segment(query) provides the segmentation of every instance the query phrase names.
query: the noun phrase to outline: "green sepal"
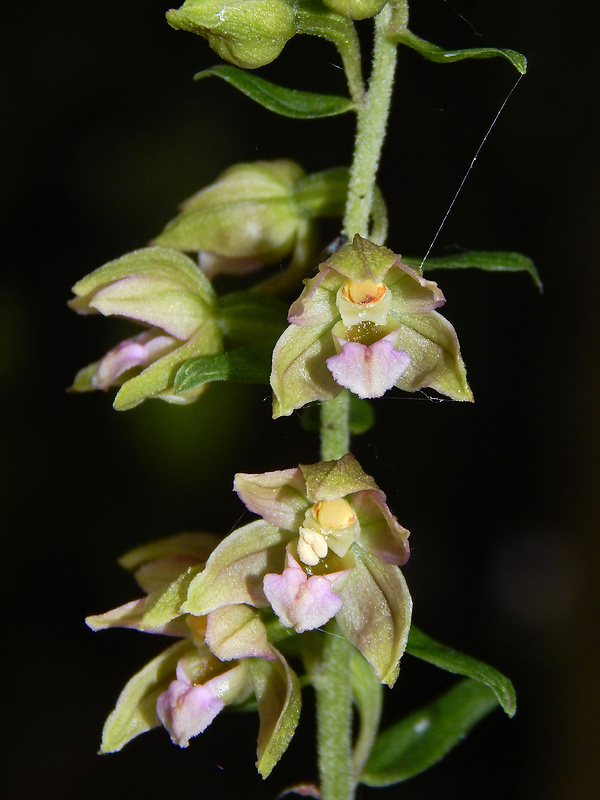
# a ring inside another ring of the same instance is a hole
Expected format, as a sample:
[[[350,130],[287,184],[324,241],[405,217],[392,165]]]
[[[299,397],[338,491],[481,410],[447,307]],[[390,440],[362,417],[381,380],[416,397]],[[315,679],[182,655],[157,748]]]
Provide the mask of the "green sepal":
[[[540,292],[544,289],[537,270],[532,260],[526,256],[515,252],[489,251],[471,251],[454,255],[437,258],[428,258],[423,264],[422,259],[412,258],[402,258],[402,263],[417,269],[422,265],[425,272],[438,269],[459,269],[474,268],[486,271],[497,272],[526,272],[530,275]]]
[[[206,353],[213,353],[220,350],[222,346],[220,330],[213,320],[209,319],[188,342],[183,343],[180,347],[163,357],[144,369],[140,374],[127,380],[121,387],[114,400],[113,407],[117,410],[126,410],[137,405],[147,398],[152,397],[159,397],[170,402],[177,402],[177,395],[181,395],[184,390],[174,388],[174,382],[180,366],[196,356],[202,357]],[[201,392],[197,392],[187,398],[181,397],[182,401],[195,399]]]
[[[200,72],[193,77],[197,80],[211,76],[219,77],[268,110],[283,116],[299,119],[314,119],[339,115],[355,109],[350,99],[337,96],[305,92],[280,86],[233,66],[217,65]]]
[[[496,698],[491,690],[474,680],[466,680],[458,684],[437,700],[405,718],[381,734],[377,739],[360,781],[369,786],[377,787],[386,786],[401,782],[426,770],[443,758],[452,747],[459,743],[475,724],[496,707]]]
[[[311,503],[342,498],[353,493],[378,489],[377,485],[372,477],[366,474],[354,457],[350,454],[346,454],[339,459],[300,466],[306,485],[306,496]]]
[[[357,648],[371,665],[381,683],[393,686],[398,676],[400,659],[404,652],[411,620],[412,602],[405,580],[399,568],[392,564],[387,564],[354,544],[351,551],[356,560],[351,577],[340,592],[344,605],[335,617],[344,636]]]
[[[219,302],[219,323],[223,334],[229,342],[242,343],[272,340],[274,345],[277,339],[287,326],[287,316],[289,305],[272,296],[248,292],[235,292],[223,296]]]
[[[364,400],[349,392],[350,402],[349,430],[352,435],[360,435],[366,433],[374,426],[376,419],[375,411],[372,404],[368,400]],[[303,429],[310,432],[318,433],[320,430],[320,406],[316,403],[303,408],[300,412],[300,419]]]
[[[176,556],[189,556],[204,562],[222,539],[214,534],[206,533],[195,533],[185,532],[150,542],[130,550],[118,559],[119,566],[133,573],[144,564],[160,559]]]
[[[268,661],[264,659],[252,659],[248,661],[257,701],[260,720],[257,751],[257,768],[262,777],[266,779],[287,749],[299,721],[301,705],[301,693],[298,678],[282,656],[275,651],[278,657],[276,661]]]
[[[174,393],[180,393],[186,392],[211,382],[224,381],[265,384],[269,383],[273,345],[269,343],[258,343],[243,346],[220,354],[205,356],[188,361],[177,372],[174,382]]]
[[[383,690],[372,667],[355,649],[351,657],[350,673],[351,691],[358,714],[358,731],[353,749],[353,771],[356,776],[360,776],[376,739],[380,721],[383,702]]]
[[[275,657],[274,651],[268,640],[265,626],[260,616],[255,610],[244,604],[224,606],[214,610],[208,614],[205,640],[212,653],[221,661],[227,661],[243,658],[265,658],[272,661]]]
[[[185,601],[190,583],[202,570],[204,565],[200,564],[189,568],[163,589],[148,596],[141,625],[153,628],[157,628],[165,625],[181,615],[180,608]]]
[[[86,276],[75,284],[72,289],[76,297],[69,302],[69,306],[80,313],[96,313],[94,309],[87,308],[87,302],[90,297],[104,287],[133,275],[164,280],[185,288],[198,296],[209,306],[214,302],[216,296],[211,284],[195,262],[186,255],[165,247],[153,246],[131,252],[102,266]]]
[[[285,547],[294,535],[263,520],[257,520],[234,531],[225,538],[208,559],[204,570],[191,582],[186,603],[182,607],[182,611],[198,616],[202,616],[217,608],[227,605],[242,603],[258,607],[268,606],[262,587],[263,577],[268,571],[280,573],[284,570]]]
[[[176,666],[179,659],[194,649],[192,643],[187,639],[173,645],[147,664],[144,668],[130,679],[119,696],[116,706],[107,719],[103,729],[100,753],[111,753],[120,751],[124,745],[137,736],[155,727],[159,724],[156,714],[156,703],[159,695],[166,691],[170,683],[174,678]]]
[[[527,60],[525,56],[511,49],[487,48],[474,48],[455,50],[447,50],[420,38],[410,31],[393,23],[387,31],[387,38],[396,43],[404,45],[418,52],[426,59],[439,63],[449,63],[472,58],[483,59],[497,57],[502,57],[508,60],[517,70],[521,74],[525,74],[527,70]]]
[[[493,691],[496,696],[498,702],[509,717],[513,717],[516,711],[516,699],[514,687],[509,679],[494,668],[472,657],[459,652],[437,642],[418,629],[413,625],[410,631],[406,652],[413,656],[428,662],[446,671],[464,676],[480,682]]]

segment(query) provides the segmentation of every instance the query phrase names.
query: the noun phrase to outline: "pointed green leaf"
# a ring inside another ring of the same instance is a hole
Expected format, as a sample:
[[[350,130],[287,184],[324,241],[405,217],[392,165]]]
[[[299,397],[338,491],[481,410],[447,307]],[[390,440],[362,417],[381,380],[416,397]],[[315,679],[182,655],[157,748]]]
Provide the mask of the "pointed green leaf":
[[[219,77],[268,110],[283,116],[299,119],[314,119],[339,115],[355,109],[351,99],[342,97],[301,91],[279,86],[233,66],[218,65],[194,75],[196,80],[211,76]]]
[[[387,786],[403,781],[426,770],[443,758],[450,749],[460,742],[473,726],[496,706],[496,698],[488,688],[473,680],[467,680],[460,683],[436,701],[404,719],[381,734],[378,738],[360,780],[370,786]]]
[[[440,269],[458,269],[473,268],[495,272],[519,272],[523,271],[528,273],[541,292],[543,287],[536,268],[532,260],[521,254],[512,252],[492,251],[473,251],[437,258],[428,258],[423,265],[424,271]],[[411,258],[402,258],[402,263],[412,267],[420,267],[423,259]]]
[[[410,631],[406,652],[449,672],[471,678],[487,686],[495,693],[497,700],[509,717],[513,717],[516,711],[516,698],[514,688],[511,681],[494,668],[472,657],[456,651],[433,640],[413,625]]]
[[[185,392],[207,383],[215,381],[229,381],[247,383],[269,383],[273,345],[269,343],[259,343],[246,345],[220,354],[201,357],[187,362],[178,370],[174,383],[174,389],[175,393]]]
[[[298,678],[282,656],[276,651],[278,661],[268,661],[264,659],[253,659],[249,661],[251,675],[253,680],[260,718],[257,752],[257,768],[263,778],[267,778],[287,748],[298,724],[301,706],[301,693]]]
[[[151,729],[159,724],[156,714],[156,702],[159,695],[167,689],[169,684],[175,678],[175,670],[178,660],[194,647],[189,640],[184,640],[170,647],[150,662],[127,683],[120,695],[115,708],[107,719],[103,729],[101,749],[102,753],[118,752],[125,744],[138,735]]]
[[[455,50],[447,50],[422,39],[407,29],[399,27],[395,30],[392,25],[387,35],[392,41],[406,46],[418,52],[427,59],[439,63],[450,63],[471,58],[482,59],[496,57],[504,57],[515,67],[520,74],[525,74],[527,67],[527,59],[522,54],[510,49],[486,48],[474,48]]]

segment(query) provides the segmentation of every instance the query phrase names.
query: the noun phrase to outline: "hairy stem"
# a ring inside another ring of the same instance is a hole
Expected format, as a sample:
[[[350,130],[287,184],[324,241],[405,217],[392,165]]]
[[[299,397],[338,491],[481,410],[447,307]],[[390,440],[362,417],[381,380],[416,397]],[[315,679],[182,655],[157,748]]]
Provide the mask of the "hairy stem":
[[[375,20],[375,36],[372,71],[367,94],[358,108],[357,130],[343,230],[350,240],[356,233],[367,237],[375,190],[375,180],[387,126],[396,64],[396,45],[386,38],[385,31],[390,20],[391,10],[387,5]],[[334,634],[330,627],[325,639],[321,664],[316,683],[318,750],[322,800],[350,800],[354,797],[355,783],[352,759],[352,697],[349,678],[351,647],[346,640]],[[323,460],[337,459],[349,451],[350,443],[349,416],[350,400],[348,391],[344,390],[335,399],[321,405],[321,456]],[[378,207],[376,228],[378,237],[385,236],[385,211]]]
[[[350,674],[351,644],[338,632],[334,633],[330,624],[326,631],[323,649],[321,667],[315,679],[315,685],[317,705],[317,726],[321,800],[353,800],[355,783],[351,753],[351,727],[352,729]]]
[[[350,399],[348,390],[342,390],[338,396],[332,400],[321,404],[320,414],[321,418],[321,459],[326,461],[340,458],[350,451],[350,440],[349,421]]]
[[[358,110],[357,129],[346,211],[343,227],[344,234],[350,239],[357,233],[363,236],[367,236],[376,176],[387,125],[395,73],[397,45],[386,38],[385,31],[389,23],[392,11],[388,3],[375,19],[375,37],[372,70],[367,94],[363,103]]]

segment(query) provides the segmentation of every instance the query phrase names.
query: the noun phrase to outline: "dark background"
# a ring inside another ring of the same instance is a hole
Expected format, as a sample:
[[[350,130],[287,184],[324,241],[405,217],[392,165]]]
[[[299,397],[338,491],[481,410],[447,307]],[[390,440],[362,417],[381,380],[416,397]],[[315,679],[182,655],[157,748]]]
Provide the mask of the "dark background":
[[[243,512],[230,488],[233,472],[275,469],[318,459],[317,437],[300,433],[296,417],[272,422],[267,388],[212,387],[200,402],[183,410],[151,401],[128,413],[115,413],[106,395],[69,396],[64,392],[79,367],[97,358],[119,340],[112,321],[78,318],[66,308],[70,285],[92,269],[149,241],[175,213],[178,204],[233,162],[293,156],[310,172],[350,163],[352,117],[305,123],[275,117],[215,80],[194,84],[191,75],[217,61],[202,39],[171,30],[162,18],[168,4],[152,0],[67,2],[15,4],[3,15],[1,181],[2,258],[0,384],[3,389],[3,628],[5,765],[2,772],[4,798],[159,798],[181,792],[190,797],[272,797],[293,781],[315,777],[310,702],[290,751],[265,785],[254,772],[256,721],[252,716],[221,717],[184,752],[172,746],[163,730],[144,735],[115,756],[96,757],[101,725],[126,680],[161,648],[160,641],[123,630],[92,635],[82,619],[136,597],[133,581],[115,564],[118,555],[139,543],[185,529],[228,532]],[[522,251],[534,259],[546,285],[541,296],[527,276],[435,273],[448,299],[444,312],[458,330],[476,402],[469,406],[392,393],[378,403],[378,426],[353,448],[366,470],[376,476],[401,522],[412,531],[412,557],[405,571],[415,602],[415,621],[433,636],[492,663],[514,679],[520,710],[512,722],[496,711],[439,766],[404,785],[378,792],[380,797],[596,799],[600,785],[598,594],[598,261],[599,253],[598,100],[595,57],[599,7],[581,0],[523,3],[518,0],[414,0],[411,15],[413,31],[446,47],[505,46],[526,53],[531,65],[489,138],[433,250],[438,256],[460,248]],[[395,104],[378,181],[390,205],[390,247],[409,256],[424,254],[486,131],[517,77],[508,63],[498,59],[438,66],[401,50]],[[345,89],[332,46],[299,36],[263,74],[290,86],[341,93]],[[432,698],[451,683],[446,676],[407,657],[390,701],[390,719]]]

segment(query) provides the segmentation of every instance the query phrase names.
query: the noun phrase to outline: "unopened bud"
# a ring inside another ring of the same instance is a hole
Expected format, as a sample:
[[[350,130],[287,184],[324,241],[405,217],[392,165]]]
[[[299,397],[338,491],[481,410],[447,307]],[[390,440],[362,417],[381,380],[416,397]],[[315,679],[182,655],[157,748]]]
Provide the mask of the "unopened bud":
[[[196,33],[206,39],[211,47],[219,56],[241,68],[252,69],[271,63],[280,53],[287,42],[296,32],[292,3],[281,0],[186,0],[181,8],[168,11],[166,15],[168,23],[174,28]]]

